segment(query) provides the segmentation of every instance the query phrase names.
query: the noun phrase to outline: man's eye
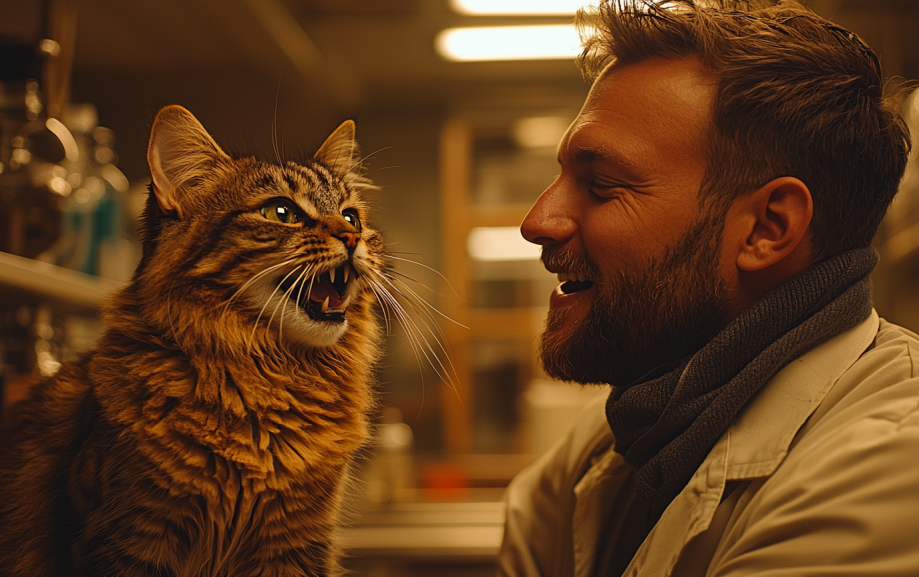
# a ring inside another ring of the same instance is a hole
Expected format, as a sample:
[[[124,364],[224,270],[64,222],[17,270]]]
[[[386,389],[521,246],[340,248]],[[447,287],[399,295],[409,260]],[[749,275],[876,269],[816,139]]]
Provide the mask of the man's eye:
[[[300,218],[298,212],[290,201],[280,199],[276,199],[270,201],[259,209],[260,214],[269,221],[278,222],[286,224],[294,224],[300,222]]]
[[[608,198],[615,196],[622,192],[626,187],[620,183],[605,182],[593,180],[589,182],[587,187],[590,193],[601,197]]]

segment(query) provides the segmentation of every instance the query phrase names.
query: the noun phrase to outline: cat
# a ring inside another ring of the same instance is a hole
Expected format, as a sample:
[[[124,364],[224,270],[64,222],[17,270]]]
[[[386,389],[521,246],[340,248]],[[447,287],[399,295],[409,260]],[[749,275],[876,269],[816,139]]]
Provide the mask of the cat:
[[[376,400],[371,386],[380,337],[372,299],[389,300],[383,240],[369,225],[361,192],[372,185],[360,172],[352,120],[338,126],[308,163],[271,163],[226,155],[192,114],[178,105],[162,109],[153,122],[147,156],[152,179],[142,221],[143,256],[130,282],[102,309],[106,330],[93,351],[36,385],[4,424],[0,446],[0,576],[159,576],[166,577],[331,575],[340,571],[334,537],[344,485],[354,453],[365,445]]]

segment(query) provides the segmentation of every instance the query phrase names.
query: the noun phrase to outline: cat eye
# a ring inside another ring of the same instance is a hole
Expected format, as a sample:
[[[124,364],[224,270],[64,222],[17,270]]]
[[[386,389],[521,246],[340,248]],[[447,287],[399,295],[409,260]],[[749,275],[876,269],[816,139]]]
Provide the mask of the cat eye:
[[[361,232],[361,223],[358,214],[357,210],[352,208],[347,208],[342,213],[343,218],[356,229]]]
[[[281,199],[273,199],[265,204],[259,209],[259,213],[265,218],[270,221],[288,224],[295,224],[301,222],[301,218],[298,209],[294,207],[293,203],[287,200]]]

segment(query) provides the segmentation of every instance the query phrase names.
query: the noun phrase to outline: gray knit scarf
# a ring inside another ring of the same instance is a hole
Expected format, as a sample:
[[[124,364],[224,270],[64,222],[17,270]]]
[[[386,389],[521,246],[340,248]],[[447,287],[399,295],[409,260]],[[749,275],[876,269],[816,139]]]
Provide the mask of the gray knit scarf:
[[[870,274],[877,262],[877,254],[872,248],[863,248],[844,253],[820,263],[775,289],[741,314],[699,351],[665,374],[624,387],[615,387],[606,404],[606,414],[615,439],[615,450],[637,469],[637,490],[641,496],[661,510],[681,491],[734,418],[751,397],[783,367],[809,350],[858,324],[870,315],[872,308]]]

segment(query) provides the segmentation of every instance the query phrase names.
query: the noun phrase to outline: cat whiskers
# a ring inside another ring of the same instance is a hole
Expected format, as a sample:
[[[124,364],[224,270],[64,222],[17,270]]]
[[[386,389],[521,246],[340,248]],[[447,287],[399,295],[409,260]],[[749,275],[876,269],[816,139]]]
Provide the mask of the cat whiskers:
[[[381,276],[386,279],[387,283],[408,302],[413,303],[414,310],[422,312],[436,329],[439,339],[435,335],[435,340],[450,365],[453,376],[457,376],[455,370],[450,361],[450,356],[446,351],[443,344],[446,338],[437,320],[431,313],[432,311],[444,319],[463,328],[469,328],[451,318],[429,303],[415,291],[404,282],[398,279],[393,275],[397,275],[432,290],[425,285],[389,267]],[[420,266],[438,275],[447,285],[457,298],[461,298],[444,275],[435,269],[414,260],[398,257],[390,253],[386,255],[388,259],[396,260]],[[433,335],[432,327],[422,320],[427,330]],[[443,379],[453,386],[453,381],[449,377]],[[410,296],[403,295],[402,290],[406,291]],[[397,287],[395,283],[399,284],[402,288]],[[435,353],[435,358],[440,358]]]
[[[265,269],[256,274],[239,288],[225,303],[223,309],[221,316],[221,322],[231,303],[251,284],[263,276],[277,269],[293,263],[296,259],[292,258],[283,262],[276,264]]]
[[[443,345],[444,336],[431,310],[451,322],[455,322],[424,299],[404,283],[388,274],[379,272],[373,272],[373,278],[368,279],[371,288],[383,308],[385,318],[387,307],[392,315],[403,327],[409,339],[410,345],[420,365],[423,357],[439,377],[454,387],[457,377],[448,353]],[[399,302],[395,295],[399,296],[414,310],[421,313],[418,318],[424,330],[419,325],[407,312]],[[432,337],[437,349],[429,342],[428,335]],[[390,324],[387,318],[387,330]],[[441,360],[446,358],[446,364]],[[427,317],[427,321],[422,317]]]
[[[429,303],[415,291],[402,281],[393,275],[399,276],[416,283],[430,290],[427,286],[403,274],[393,270],[388,270],[384,275],[388,283],[392,285],[395,290],[400,290],[392,283],[398,283],[406,292],[410,293],[413,301],[423,304],[423,309],[426,315],[434,322],[436,321],[429,311],[433,311],[443,318],[454,324],[468,329],[469,328],[456,321]],[[442,335],[442,331],[437,331]]]
[[[459,295],[449,282],[447,278],[441,273],[435,269],[422,263],[409,259],[398,257],[390,253],[386,255],[388,259],[396,260],[420,266],[438,275],[447,285],[457,298],[461,298]],[[392,272],[401,276],[406,276],[393,271]],[[415,280],[408,277],[404,277],[409,279],[414,281]],[[444,315],[448,320],[454,321]]]
[[[402,281],[389,275],[383,275],[394,290],[409,302],[414,310],[424,315],[428,320],[420,319],[428,333],[432,335],[437,346],[450,367],[450,372],[456,377],[455,369],[450,361],[450,357],[444,345],[446,338],[439,323],[432,313],[436,313],[445,319],[464,328],[468,328],[450,318],[428,302]],[[426,340],[427,347],[439,364],[442,370],[446,373],[447,369],[440,360],[440,356]],[[455,384],[449,375],[441,375],[451,385]],[[396,284],[401,285],[402,291]],[[420,336],[421,331],[417,331]],[[403,289],[407,294],[403,293]]]
[[[438,328],[438,332],[443,339],[444,337],[443,332],[439,329],[439,325],[429,311],[433,311],[446,320],[463,328],[468,329],[468,328],[450,317],[435,307],[431,305],[421,296],[402,281],[397,279],[392,275],[397,275],[433,291],[432,289],[410,277],[399,272],[389,267],[383,274],[390,284],[398,291],[398,289],[393,283],[397,282],[408,292],[412,295],[414,301],[422,305],[422,309],[428,317]],[[409,259],[397,257],[392,254],[387,254],[387,258],[404,262],[420,266],[438,275],[447,285],[457,298],[461,298],[449,282],[445,276],[435,269],[416,261]]]
[[[268,324],[270,325],[277,311],[278,306],[281,306],[281,316],[279,322],[279,342],[283,341],[283,324],[287,303],[291,300],[290,296],[295,287],[299,285],[299,289],[297,297],[297,302],[299,303],[302,293],[303,284],[302,283],[305,276],[311,273],[314,267],[311,263],[305,266],[303,271],[297,278],[297,279],[285,293],[281,303],[275,307]],[[310,276],[310,288],[311,289],[315,276]],[[309,298],[310,290],[307,290],[307,298]]]
[[[391,310],[391,314],[405,330],[411,347],[420,367],[423,365],[421,357],[424,356],[427,361],[440,376],[437,365],[431,359],[422,342],[427,343],[423,334],[389,290],[378,281],[374,279],[368,279],[368,284],[380,304],[385,318],[387,309]],[[387,317],[387,333],[390,329],[389,322]]]
[[[300,269],[304,265],[298,265],[288,273],[283,278],[275,287],[270,295],[262,306],[256,319],[251,333],[247,343],[247,350],[251,351],[251,345],[258,328],[259,321],[268,305],[277,293],[281,285],[292,275]],[[277,311],[277,305],[274,310]]]
[[[276,157],[279,166],[283,166],[282,154],[278,144],[278,122],[277,118],[278,112],[278,104],[281,86],[281,78],[279,74],[279,79],[274,110],[274,115],[272,125],[272,144]]]
[[[456,385],[437,354],[430,345],[425,335],[406,313],[404,309],[390,292],[376,280],[370,279],[369,286],[380,303],[384,316],[387,320],[387,333],[389,329],[389,324],[386,309],[392,307],[393,315],[404,328],[414,355],[421,370],[422,384],[422,392],[421,407],[424,403],[424,379],[422,355],[438,376],[456,391]],[[435,335],[435,340],[443,351],[443,346]],[[429,332],[433,336],[429,326],[422,320]],[[449,363],[449,356],[445,351],[444,355]],[[419,407],[419,415],[422,408]]]
[[[307,291],[307,300],[309,300],[313,284],[316,278],[314,273],[310,278],[310,282]],[[303,283],[300,284],[300,289],[298,293],[297,300],[298,304],[300,302],[302,297]],[[312,266],[310,264],[310,269]]]

